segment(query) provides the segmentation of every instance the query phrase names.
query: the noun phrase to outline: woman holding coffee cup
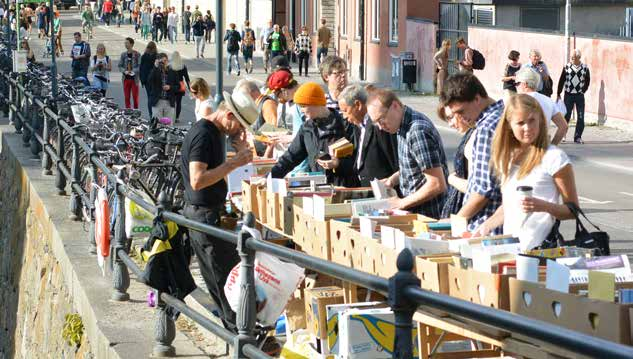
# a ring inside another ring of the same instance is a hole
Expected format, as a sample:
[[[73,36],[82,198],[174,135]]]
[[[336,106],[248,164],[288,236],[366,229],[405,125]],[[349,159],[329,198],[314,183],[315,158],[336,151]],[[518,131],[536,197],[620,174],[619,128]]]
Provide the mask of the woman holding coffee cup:
[[[528,95],[513,95],[507,102],[504,114],[498,125],[493,139],[491,163],[502,185],[503,204],[476,232],[480,235],[487,235],[492,229],[503,225],[504,233],[519,237],[522,250],[527,250],[539,247],[551,232],[556,219],[563,220],[576,218],[565,204],[570,202],[579,205],[573,170],[568,156],[560,149],[549,142],[546,119],[540,106],[536,100]]]

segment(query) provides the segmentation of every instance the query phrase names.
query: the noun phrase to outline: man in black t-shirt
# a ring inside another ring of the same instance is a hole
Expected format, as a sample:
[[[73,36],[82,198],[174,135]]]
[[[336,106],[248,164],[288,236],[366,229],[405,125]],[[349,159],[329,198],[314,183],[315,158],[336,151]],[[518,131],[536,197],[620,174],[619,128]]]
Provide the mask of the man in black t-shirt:
[[[214,226],[220,226],[220,215],[225,203],[228,189],[225,179],[232,171],[252,161],[252,149],[248,146],[243,126],[252,124],[257,118],[257,109],[251,98],[239,92],[232,96],[225,92],[225,102],[219,105],[217,110],[208,117],[196,122],[187,133],[181,151],[181,171],[185,188],[185,205],[184,214],[187,218]],[[235,245],[209,235],[195,231],[190,231],[192,246],[198,259],[201,273],[211,295],[222,312],[221,317],[226,328],[234,330],[235,314],[230,308],[224,294],[223,288],[230,271],[239,261]],[[236,156],[224,161],[223,135],[228,135],[236,152]]]

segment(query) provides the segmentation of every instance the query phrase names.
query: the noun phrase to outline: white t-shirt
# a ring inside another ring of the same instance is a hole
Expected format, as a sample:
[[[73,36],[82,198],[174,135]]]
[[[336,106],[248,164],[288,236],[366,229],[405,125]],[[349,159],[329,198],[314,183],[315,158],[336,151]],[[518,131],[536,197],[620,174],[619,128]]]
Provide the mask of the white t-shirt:
[[[535,98],[540,105],[544,113],[545,117],[547,121],[547,125],[550,126],[552,123],[552,117],[556,115],[559,111],[557,110],[555,102],[551,98],[537,92],[529,92],[525,93]]]
[[[523,212],[520,206],[521,196],[516,190],[518,186],[529,186],[533,188],[532,197],[559,204],[563,203],[560,194],[555,184],[553,176],[570,162],[566,153],[554,145],[549,145],[541,163],[532,170],[530,174],[519,180],[516,176],[518,166],[513,167],[510,177],[505,182],[502,187],[504,218],[504,234],[510,234],[519,238],[522,250],[528,250],[540,245],[549,233],[555,221],[554,217],[544,212],[534,212],[528,215]]]
[[[207,99],[203,101],[201,101],[198,99],[196,99],[195,104],[195,113],[196,119],[197,121],[202,119],[203,117],[204,109],[207,108],[213,109],[213,103],[212,99]]]

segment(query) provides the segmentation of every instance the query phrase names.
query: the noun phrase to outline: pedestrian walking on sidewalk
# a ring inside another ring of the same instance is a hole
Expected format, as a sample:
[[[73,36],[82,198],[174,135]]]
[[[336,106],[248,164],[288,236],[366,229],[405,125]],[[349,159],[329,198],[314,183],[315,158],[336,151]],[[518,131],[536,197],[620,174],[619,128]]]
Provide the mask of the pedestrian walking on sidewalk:
[[[254,30],[250,26],[250,21],[246,20],[244,24],[244,29],[241,36],[242,38],[242,52],[244,61],[244,65],[246,73],[252,73],[253,67],[253,55],[255,47],[255,40],[256,36]]]
[[[263,53],[263,63],[265,72],[267,73],[270,67],[271,51],[268,45],[269,36],[274,32],[272,20],[268,20],[266,28],[261,32],[260,39],[260,48]]]
[[[167,26],[168,18],[170,9],[167,7],[165,7],[162,13],[161,36],[158,41],[162,41],[164,39],[169,39],[168,27]]]
[[[196,5],[194,10],[192,14],[192,18],[194,22],[199,16],[202,17],[203,15],[201,11],[199,9],[199,5]]]
[[[87,33],[89,41],[93,37],[94,15],[90,6],[86,5],[84,8],[84,10],[81,14],[82,22],[82,31],[83,33]]]
[[[117,3],[114,8],[113,12],[113,16],[116,22],[117,27],[121,28],[120,27],[123,17],[123,9],[121,3],[122,2],[117,2]]]
[[[185,43],[188,44],[191,42],[191,33],[192,15],[189,4],[187,5],[185,10],[182,15],[182,30],[184,34],[185,38]]]
[[[157,7],[154,11],[154,13],[152,19],[152,40],[156,42],[162,42],[163,34],[163,14],[160,7]],[[159,31],[160,33],[160,38],[159,35]]]
[[[96,55],[94,55],[91,61],[91,70],[93,73],[93,80],[92,85],[95,89],[99,90],[105,98],[106,94],[109,82],[109,74],[112,69],[112,64],[110,59],[106,52],[105,44],[99,43],[96,49]]]
[[[135,2],[134,8],[132,9],[131,18],[134,26],[135,32],[137,34],[140,27],[140,23],[141,7],[139,2]]]
[[[435,53],[434,58],[434,62],[436,66],[436,92],[438,95],[442,92],[445,83],[448,76],[448,70],[449,54],[451,46],[451,42],[449,38],[442,41],[441,47],[438,52]]]
[[[332,35],[331,31],[326,25],[327,22],[325,18],[321,18],[321,25],[318,30],[317,37],[317,66],[321,65],[322,58],[328,57],[328,51]]]
[[[176,122],[179,122],[180,115],[182,110],[182,99],[188,89],[190,92],[190,80],[187,68],[183,61],[179,52],[175,50],[172,54],[170,63],[171,69],[176,72],[179,85],[178,89],[176,92],[176,102],[175,106],[176,110]]]
[[[268,37],[268,46],[270,50],[271,56],[273,59],[277,56],[281,55],[285,56],[287,49],[287,40],[285,36],[281,33],[279,24],[275,24],[273,28],[273,32]]]
[[[547,65],[542,60],[541,54],[539,50],[531,49],[529,57],[531,61],[521,66],[524,67],[531,68],[539,74],[541,78],[541,82],[537,91],[542,94],[548,97],[552,95],[553,91],[553,82],[550,75]]]
[[[216,24],[210,11],[211,10],[207,10],[207,13],[205,17],[205,26],[206,24],[205,31],[205,39],[208,44],[212,43],[212,38],[213,40],[212,33],[216,28]]]
[[[240,76],[239,49],[240,47],[241,37],[239,33],[236,29],[236,23],[230,23],[223,40],[227,43],[227,72],[229,76],[231,73],[233,59],[235,62],[235,67],[237,70],[237,76]]]
[[[463,50],[464,54],[463,60],[459,61],[458,67],[459,71],[464,71],[472,73],[473,72],[474,56],[474,49],[470,48],[466,41],[463,37],[460,37],[456,43],[457,48]]]
[[[566,64],[561,73],[558,84],[557,95],[557,100],[561,99],[561,93],[564,88],[564,101],[566,109],[565,119],[569,123],[573,109],[575,106],[577,116],[576,121],[576,127],[574,137],[574,143],[583,144],[582,136],[585,125],[584,121],[585,103],[585,94],[589,87],[590,83],[590,73],[589,68],[585,64],[581,62],[581,50],[575,49],[572,54],[570,63]]]
[[[127,109],[131,108],[131,98],[134,104],[133,106],[135,110],[139,108],[139,81],[140,59],[140,55],[134,48],[134,39],[127,37],[124,45],[126,49],[121,55],[118,65],[119,70],[122,74],[122,78],[125,102],[125,108]]]
[[[103,16],[106,26],[109,26],[111,22],[113,10],[114,10],[114,5],[112,1],[113,0],[107,0],[103,3],[102,10]]]
[[[167,24],[168,33],[169,39],[171,44],[174,44],[177,40],[177,34],[178,16],[175,11],[175,7],[172,7],[168,15]]]
[[[156,43],[152,41],[147,44],[145,51],[141,57],[139,69],[139,78],[141,85],[145,88],[148,99],[148,109],[149,117],[152,118],[152,105],[150,102],[150,89],[148,85],[149,75],[154,67],[156,59],[157,54],[157,50]]]
[[[205,30],[206,26],[203,20],[202,15],[199,15],[192,26],[192,30],[195,43],[196,51],[196,58],[204,58],[204,54],[205,44],[204,38]]]
[[[46,38],[48,33],[48,30],[47,25],[49,22],[49,16],[47,7],[43,3],[38,10],[37,13],[37,19],[39,34],[38,33],[38,38]]]
[[[147,86],[149,87],[149,101],[152,107],[152,111],[153,117],[159,119],[168,118],[173,125],[176,113],[175,109],[176,95],[179,88],[178,75],[169,65],[168,56],[164,53],[158,53],[155,63],[155,66],[150,73]]]
[[[282,33],[286,39],[286,47],[285,56],[287,57],[288,61],[289,62],[293,60],[294,53],[295,43],[294,39],[292,35],[289,31],[287,26],[284,25],[282,28]],[[296,56],[295,59],[293,62],[296,62]]]
[[[301,34],[297,38],[295,44],[295,52],[297,56],[299,64],[299,76],[301,76],[303,66],[305,66],[304,76],[308,76],[309,59],[311,55],[311,40],[306,26],[302,26],[301,30]]]
[[[510,98],[507,102],[506,109],[497,127],[492,144],[491,166],[500,178],[503,205],[477,229],[475,236],[486,236],[495,228],[503,228],[503,233],[519,238],[521,252],[540,247],[547,248],[559,245],[552,232],[558,220],[570,220],[575,218],[570,206],[578,208],[579,203],[572,165],[568,156],[559,148],[549,143],[545,119],[537,101],[529,95],[520,94]],[[531,195],[526,197],[521,187],[530,187]]]
[[[60,17],[60,14],[57,10],[54,15],[53,26],[53,27],[55,34],[55,42],[56,46],[57,56],[60,56],[60,51],[62,56],[64,53],[62,42],[62,29],[63,29],[62,25],[62,21]]]
[[[151,31],[152,27],[152,17],[151,8],[148,6],[146,6],[141,14],[141,35],[143,40],[147,40]],[[152,38],[154,38],[153,34],[152,33]]]
[[[521,64],[519,63],[520,53],[517,51],[513,50],[509,52],[508,58],[510,61],[506,66],[502,77],[503,87],[506,97],[510,96],[517,93],[516,78],[516,74],[521,68]]]

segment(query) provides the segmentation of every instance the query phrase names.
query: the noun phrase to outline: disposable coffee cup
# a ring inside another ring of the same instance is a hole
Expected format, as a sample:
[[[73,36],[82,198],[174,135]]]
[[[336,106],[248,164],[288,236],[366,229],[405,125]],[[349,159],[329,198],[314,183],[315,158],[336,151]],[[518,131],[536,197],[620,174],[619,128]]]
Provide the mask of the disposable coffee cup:
[[[532,197],[533,191],[533,187],[529,186],[518,186],[517,189],[516,189],[519,195],[520,196],[524,198],[527,197]]]

